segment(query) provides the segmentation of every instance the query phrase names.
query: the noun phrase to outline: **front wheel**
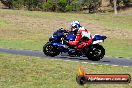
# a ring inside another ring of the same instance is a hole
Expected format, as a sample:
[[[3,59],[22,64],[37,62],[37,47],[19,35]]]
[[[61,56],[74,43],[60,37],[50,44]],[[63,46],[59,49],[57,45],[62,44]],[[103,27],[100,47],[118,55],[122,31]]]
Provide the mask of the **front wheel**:
[[[96,44],[97,45],[92,45],[89,49],[86,56],[87,56],[88,59],[94,61],[98,61],[103,58],[105,54],[105,50],[102,45]]]
[[[43,47],[43,51],[45,55],[53,57],[59,55],[60,53],[58,49],[56,49],[58,48],[54,46],[49,42],[47,42]]]

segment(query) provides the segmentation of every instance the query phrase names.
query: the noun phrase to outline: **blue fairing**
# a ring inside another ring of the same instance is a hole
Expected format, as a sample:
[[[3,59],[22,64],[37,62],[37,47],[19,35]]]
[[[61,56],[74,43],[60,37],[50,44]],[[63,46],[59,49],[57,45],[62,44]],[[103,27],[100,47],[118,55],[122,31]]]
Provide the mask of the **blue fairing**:
[[[62,46],[63,47],[65,45],[58,43],[52,43],[52,45],[57,46]]]
[[[58,49],[62,52],[68,52],[68,50],[64,47],[66,46],[60,43],[52,43],[53,46],[56,46],[60,48]]]
[[[49,41],[54,41],[57,42],[55,41],[60,42],[61,41],[61,37],[65,34],[62,32],[54,32],[53,34],[49,39]]]
[[[95,35],[94,37],[94,41],[98,40],[102,40],[106,39],[106,36],[99,35]]]
[[[67,36],[66,40],[70,41],[68,40],[73,41],[75,40],[75,35],[73,33],[69,33]]]
[[[49,40],[52,44],[54,46],[58,47],[61,52],[68,52],[68,50],[67,45],[63,44],[62,43],[62,36],[64,38],[65,35],[64,34],[62,31],[57,31],[53,33],[53,34],[49,39]],[[66,36],[66,41],[74,41],[75,39],[75,35],[72,33],[68,33]]]

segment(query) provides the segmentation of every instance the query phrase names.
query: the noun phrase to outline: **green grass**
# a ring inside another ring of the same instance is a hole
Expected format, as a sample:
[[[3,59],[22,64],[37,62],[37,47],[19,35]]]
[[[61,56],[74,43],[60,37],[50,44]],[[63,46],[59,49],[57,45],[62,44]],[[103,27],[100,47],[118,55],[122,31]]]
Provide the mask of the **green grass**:
[[[29,41],[15,40],[0,40],[0,47],[3,48],[10,48],[19,49],[23,49],[36,50],[41,50],[43,46],[42,47],[43,43],[43,42],[38,41],[40,42],[37,41]]]
[[[0,88],[108,88],[109,85],[109,88],[130,88],[132,87],[132,83],[128,84],[87,84],[83,86],[78,85],[76,82],[76,75],[78,71],[78,69],[81,63],[77,62],[69,62],[62,60],[57,60],[45,58],[39,58],[24,56],[19,56],[4,54],[0,54]],[[99,74],[97,73],[104,74],[128,74],[132,75],[132,68],[130,67],[112,67],[111,65],[107,65],[93,64],[95,65],[89,64],[82,64],[82,67],[90,74]]]
[[[43,12],[33,11],[13,10],[6,10],[0,9],[0,47],[5,48],[25,49],[38,50],[42,50],[43,44],[47,42],[48,38],[51,36],[52,32],[56,30],[61,27],[68,29],[72,20],[79,20],[83,26],[90,30],[92,34],[98,33],[99,34],[103,34],[107,36],[108,36],[108,38],[103,45],[106,50],[106,55],[108,56],[125,57],[132,58],[132,51],[131,53],[132,47],[132,16],[117,16],[110,14],[102,14],[104,15],[98,14],[85,14],[67,13],[63,13]]]
[[[0,20],[0,27],[3,28],[9,24],[5,21],[3,20],[2,20]]]
[[[132,56],[132,51],[131,53],[132,47],[132,45],[130,41],[132,40],[130,40],[126,41],[128,40],[125,40],[121,39],[123,40],[119,39],[114,39],[116,40],[112,39],[107,39],[109,40],[105,40],[107,41],[103,44],[101,44],[105,47],[106,51],[106,55],[116,57],[114,56],[122,57],[126,57],[131,58]]]

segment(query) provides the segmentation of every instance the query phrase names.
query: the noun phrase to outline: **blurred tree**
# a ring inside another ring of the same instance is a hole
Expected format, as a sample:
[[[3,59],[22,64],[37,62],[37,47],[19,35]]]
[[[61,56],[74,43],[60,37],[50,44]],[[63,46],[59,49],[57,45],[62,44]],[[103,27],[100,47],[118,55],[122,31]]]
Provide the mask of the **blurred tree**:
[[[84,6],[85,7],[89,10],[89,13],[93,13],[98,11],[98,9],[100,6],[100,1],[102,0],[1,0],[1,2],[5,4],[7,7],[12,8],[16,8],[18,9],[25,8],[29,10],[35,10],[50,11],[59,11],[63,12],[70,11],[79,11],[83,10]]]
[[[101,5],[102,0],[82,0],[82,7],[85,6],[85,9],[86,7],[89,11],[89,13],[94,13],[98,11],[98,9]]]
[[[117,13],[117,0],[114,0],[114,12],[116,16]]]
[[[12,0],[0,0],[4,5],[10,9],[14,8],[13,7]]]
[[[58,0],[57,5],[57,10],[59,11],[66,12],[66,7],[68,3],[67,4],[67,0]]]
[[[117,4],[116,2],[117,6],[118,8],[122,2],[124,6],[127,6],[131,4],[132,2],[132,0],[117,0]],[[110,3],[113,8],[114,6],[114,0],[110,0]]]

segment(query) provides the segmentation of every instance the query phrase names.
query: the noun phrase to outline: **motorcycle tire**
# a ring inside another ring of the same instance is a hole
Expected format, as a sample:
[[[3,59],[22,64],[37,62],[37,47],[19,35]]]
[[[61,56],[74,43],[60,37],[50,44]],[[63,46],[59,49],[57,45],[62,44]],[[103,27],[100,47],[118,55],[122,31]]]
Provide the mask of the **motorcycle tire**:
[[[98,61],[103,58],[105,54],[105,50],[102,45],[96,44],[97,45],[92,45],[89,49],[86,56],[87,56],[88,59],[94,61]],[[99,52],[100,52],[100,53],[99,54]]]
[[[50,42],[47,42],[43,47],[43,51],[46,56],[51,56],[52,57],[56,56],[60,54],[59,49],[58,51],[57,47],[53,46]]]

